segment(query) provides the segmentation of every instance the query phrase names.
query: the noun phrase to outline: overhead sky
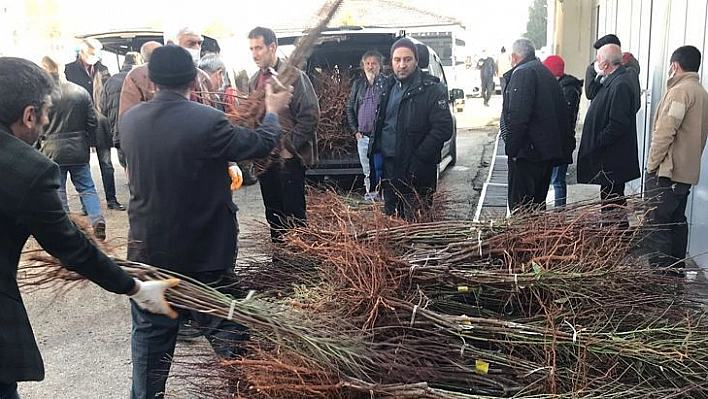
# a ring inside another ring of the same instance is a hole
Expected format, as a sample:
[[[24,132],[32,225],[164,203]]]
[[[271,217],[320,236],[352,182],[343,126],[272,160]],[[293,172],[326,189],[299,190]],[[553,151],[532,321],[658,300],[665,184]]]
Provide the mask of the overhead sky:
[[[260,2],[251,2],[232,0],[200,0],[195,3],[157,0],[0,0],[0,36],[5,44],[4,52],[29,52],[28,45],[45,47],[47,38],[35,37],[43,27],[56,26],[62,36],[70,38],[77,33],[95,33],[114,29],[139,28],[168,29],[172,27],[188,25],[200,28],[217,25],[232,35],[231,40],[218,39],[225,44],[230,42],[234,52],[240,45],[247,53],[246,34],[255,25],[266,26],[287,20],[296,15],[313,15],[324,4],[324,0],[267,0]],[[485,49],[496,51],[500,45],[510,43],[525,31],[530,0],[397,0],[405,4],[442,15],[451,16],[461,21],[468,30],[466,40],[470,51]],[[57,48],[62,53],[74,43],[68,43]],[[9,42],[15,42],[15,49],[9,48]]]
[[[105,27],[118,28],[128,26],[147,26],[161,23],[167,26],[174,24],[206,25],[218,21],[236,34],[248,31],[254,24],[267,25],[290,18],[295,14],[313,14],[324,2],[320,0],[265,1],[266,4],[231,0],[201,0],[195,3],[168,2],[163,0],[122,0],[118,1],[92,0],[61,1],[67,8],[78,24],[84,25],[86,29]],[[525,31],[530,0],[405,0],[404,3],[417,8],[456,18],[463,22],[470,33],[480,39],[484,37],[506,42],[512,41]],[[77,14],[85,16],[77,19]],[[96,13],[89,10],[101,10]]]

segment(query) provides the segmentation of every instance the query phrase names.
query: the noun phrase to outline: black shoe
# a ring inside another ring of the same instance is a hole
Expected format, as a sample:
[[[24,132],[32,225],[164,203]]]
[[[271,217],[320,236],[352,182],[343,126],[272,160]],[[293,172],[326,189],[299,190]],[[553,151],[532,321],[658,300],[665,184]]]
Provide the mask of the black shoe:
[[[116,201],[110,201],[109,203],[108,201],[107,207],[108,209],[120,211],[125,211],[126,209],[123,205]]]
[[[104,221],[100,220],[93,225],[94,235],[98,240],[105,241],[106,237],[106,224]]]

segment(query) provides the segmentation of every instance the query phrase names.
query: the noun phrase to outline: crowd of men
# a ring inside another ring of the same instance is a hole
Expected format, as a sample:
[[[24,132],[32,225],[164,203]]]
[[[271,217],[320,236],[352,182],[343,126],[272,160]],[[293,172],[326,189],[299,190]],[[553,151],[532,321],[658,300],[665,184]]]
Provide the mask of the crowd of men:
[[[520,212],[535,207],[545,208],[547,189],[553,183],[557,207],[565,204],[566,191],[565,172],[576,145],[575,132],[581,81],[564,73],[564,62],[559,56],[549,56],[542,64],[536,57],[533,44],[527,39],[519,39],[513,45],[511,56],[512,69],[504,74],[505,86],[500,125],[509,167],[508,186],[508,202],[511,212]],[[688,45],[679,47],[672,53],[667,88],[656,112],[645,178],[644,196],[652,203],[646,222],[648,227],[644,247],[650,265],[668,269],[671,274],[684,275],[688,230],[685,212],[691,186],[698,183],[702,153],[708,136],[708,94],[701,84],[698,73],[702,56],[696,47]],[[640,110],[641,89],[639,78],[639,64],[632,54],[622,51],[620,39],[612,33],[595,41],[596,57],[587,68],[585,80],[585,94],[590,102],[584,121],[577,157],[577,182],[599,185],[603,216],[601,225],[629,227],[626,212],[618,212],[626,203],[625,184],[641,176],[637,138],[636,113]]]
[[[247,328],[234,322],[186,310],[171,310],[162,293],[179,281],[141,282],[128,276],[90,242],[69,219],[65,176],[70,175],[98,239],[105,239],[105,221],[89,169],[90,146],[96,147],[108,209],[126,210],[116,199],[110,148],[115,147],[130,182],[128,259],[165,268],[215,287],[232,286],[238,245],[237,207],[231,195],[237,162],[269,156],[278,158],[258,177],[273,244],[281,245],[285,231],[306,224],[305,169],[317,162],[316,128],[319,120],[319,101],[308,75],[299,69],[292,87],[282,87],[276,77],[284,64],[277,55],[277,37],[271,29],[256,26],[248,35],[249,47],[258,69],[248,83],[252,93],[264,92],[265,114],[256,130],[232,125],[225,113],[237,107],[224,76],[227,70],[217,54],[201,55],[202,35],[184,27],[161,43],[147,42],[138,53],[127,53],[121,72],[111,77],[99,60],[100,42],[86,39],[75,61],[63,67],[50,57],[42,59],[42,68],[24,59],[0,57],[0,230],[7,232],[0,239],[0,304],[12,312],[0,312],[0,398],[17,398],[17,381],[42,380],[43,367],[15,278],[21,251],[30,234],[68,269],[75,270],[109,291],[131,295],[132,398],[162,398],[182,319],[192,319],[220,357],[231,358],[243,355],[242,342],[250,338]],[[361,77],[353,83],[346,118],[361,159],[366,201],[384,201],[384,213],[414,221],[432,206],[442,145],[453,134],[447,87],[423,69],[421,52],[428,49],[403,37],[390,46],[391,77],[380,74],[386,57],[373,49],[361,55]],[[503,105],[499,123],[509,165],[508,204],[513,213],[544,205],[552,181],[558,207],[566,204],[565,173],[576,147],[575,130],[583,81],[565,73],[563,59],[554,55],[541,62],[530,39],[518,39],[510,49],[510,69],[503,74]],[[700,51],[685,45],[672,53],[668,88],[657,111],[646,176],[647,193],[656,204],[649,216],[651,223],[667,226],[649,240],[652,266],[678,265],[686,256],[686,202],[691,186],[698,182],[701,156],[708,132],[708,95],[699,82]],[[599,185],[603,204],[623,206],[625,183],[640,176],[635,119],[641,97],[636,58],[622,52],[618,37],[609,34],[595,42],[597,53],[585,76],[585,94],[591,102],[585,119],[577,158],[579,182]],[[284,117],[293,123],[287,132],[279,124]],[[629,224],[608,216],[609,223]]]

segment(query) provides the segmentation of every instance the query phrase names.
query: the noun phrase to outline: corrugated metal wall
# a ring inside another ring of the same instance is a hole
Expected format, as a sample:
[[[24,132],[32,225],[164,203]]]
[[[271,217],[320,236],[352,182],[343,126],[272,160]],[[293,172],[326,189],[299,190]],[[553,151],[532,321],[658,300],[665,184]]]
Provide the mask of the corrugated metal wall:
[[[646,155],[650,144],[653,119],[657,105],[666,89],[666,81],[670,56],[677,47],[688,44],[693,45],[700,49],[703,55],[703,63],[700,72],[704,86],[708,87],[708,68],[705,67],[708,37],[708,1],[704,0],[590,0],[596,9],[598,37],[608,33],[616,33],[621,40],[623,50],[632,52],[640,62],[641,68],[640,79],[643,90],[643,105],[638,115],[638,136],[640,147],[640,165],[646,165]],[[708,270],[708,156],[704,155],[702,161],[702,175],[699,184],[693,189],[687,211],[690,225],[689,253],[700,265]],[[631,183],[633,190],[639,190],[641,186],[639,180]],[[588,21],[589,26],[593,26],[593,21]]]

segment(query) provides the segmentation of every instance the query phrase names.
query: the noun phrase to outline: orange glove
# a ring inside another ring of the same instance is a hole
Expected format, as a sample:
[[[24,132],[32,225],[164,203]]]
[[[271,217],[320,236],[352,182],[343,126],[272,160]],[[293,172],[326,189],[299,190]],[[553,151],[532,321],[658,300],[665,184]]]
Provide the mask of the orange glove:
[[[134,278],[139,291],[129,297],[142,309],[152,313],[166,315],[172,319],[176,319],[178,315],[170,306],[165,298],[164,293],[166,289],[177,286],[181,280],[177,279],[169,279],[144,282]]]
[[[229,165],[229,175],[231,179],[231,183],[230,187],[231,191],[237,190],[242,187],[243,181],[243,175],[241,170],[238,165],[234,163]]]

